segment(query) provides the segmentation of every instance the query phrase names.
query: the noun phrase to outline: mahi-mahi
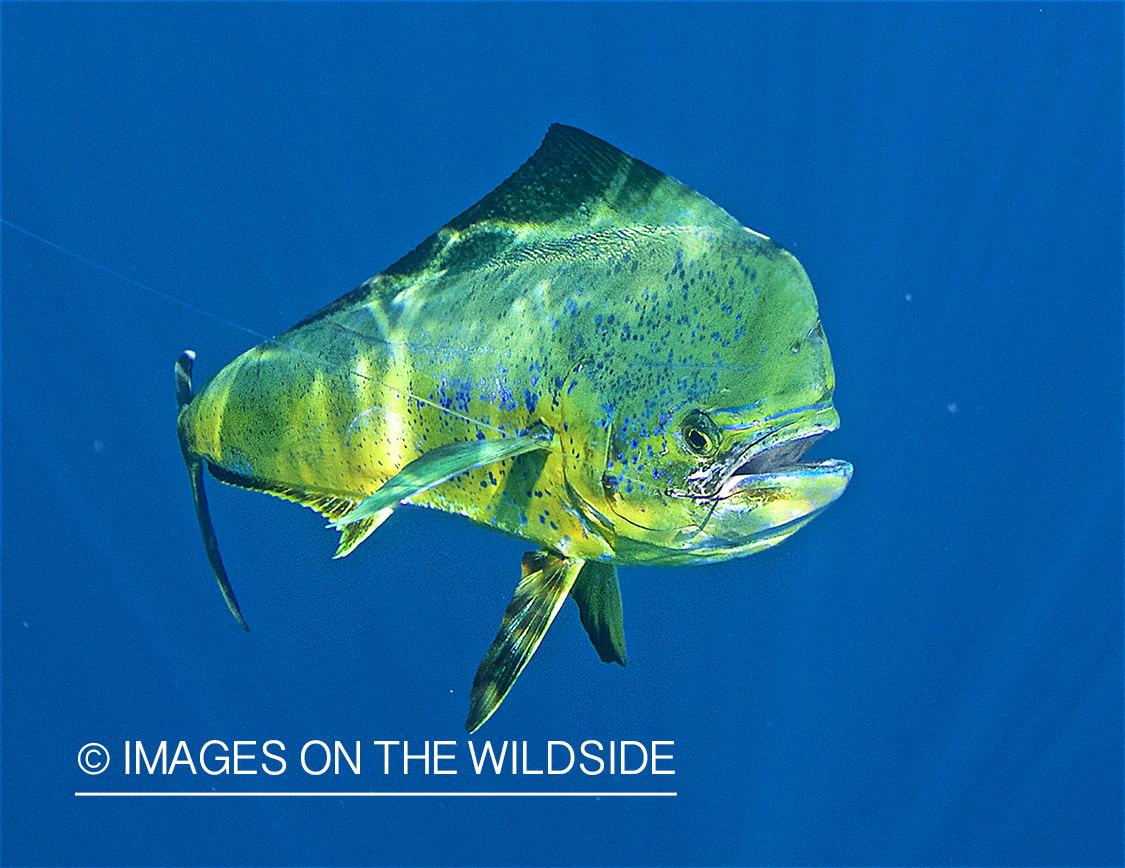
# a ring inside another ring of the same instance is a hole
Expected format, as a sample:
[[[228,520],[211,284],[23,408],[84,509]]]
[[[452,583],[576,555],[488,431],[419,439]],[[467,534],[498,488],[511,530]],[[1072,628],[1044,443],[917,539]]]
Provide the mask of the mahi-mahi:
[[[804,461],[805,450],[839,423],[833,403],[834,373],[812,286],[801,264],[780,245],[742,225],[704,196],[577,128],[553,125],[535,154],[509,179],[389,268],[286,332],[236,358],[196,392],[191,384],[192,352],[177,360],[178,434],[209,563],[233,616],[246,627],[223,566],[204,494],[202,466],[221,481],[295,501],[322,513],[342,532],[336,557],[349,553],[402,504],[432,507],[529,542],[536,548],[523,557],[522,576],[474,680],[466,729],[475,731],[498,708],[567,597],[575,599],[583,624],[602,661],[626,664],[618,566],[707,564],[749,555],[782,541],[841,495],[852,474],[851,464],[837,460]]]

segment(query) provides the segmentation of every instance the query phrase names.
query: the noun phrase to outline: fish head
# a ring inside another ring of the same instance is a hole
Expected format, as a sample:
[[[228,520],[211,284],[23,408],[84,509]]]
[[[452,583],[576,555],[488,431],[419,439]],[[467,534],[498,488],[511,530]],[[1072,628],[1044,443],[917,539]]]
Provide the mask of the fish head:
[[[714,288],[683,293],[679,328],[667,329],[659,349],[577,375],[586,406],[596,406],[585,451],[586,481],[580,506],[611,540],[617,563],[671,565],[710,563],[745,556],[781,542],[841,495],[852,476],[851,464],[838,460],[805,460],[809,447],[840,424],[833,400],[835,377],[810,280],[795,258],[775,243],[752,232],[752,243],[740,253],[738,269],[719,269],[709,260],[723,245],[714,243],[682,270]],[[717,274],[730,275],[726,282],[708,279]]]

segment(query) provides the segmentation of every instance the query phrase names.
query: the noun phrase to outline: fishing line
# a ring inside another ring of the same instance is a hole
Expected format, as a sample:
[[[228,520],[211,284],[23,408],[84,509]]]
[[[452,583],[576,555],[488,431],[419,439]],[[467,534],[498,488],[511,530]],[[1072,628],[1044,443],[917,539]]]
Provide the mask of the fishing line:
[[[165,301],[249,335],[263,342],[322,363],[332,364],[326,356],[291,345],[222,316],[209,311],[129,277],[90,259],[75,251],[56,243],[0,216],[0,223],[72,258]],[[512,432],[444,406],[434,401],[390,385],[352,368],[349,375],[383,389],[389,393],[430,407],[449,417],[456,418],[471,426],[490,431],[501,437],[511,436]],[[659,362],[643,358],[638,360],[641,367],[656,366],[667,368],[697,368],[714,367],[702,364]],[[340,322],[326,321],[325,325],[367,341],[371,340],[370,336]],[[418,349],[408,341],[384,338],[383,343],[389,347],[403,347],[409,352]],[[697,533],[702,532],[719,504],[712,503]],[[358,415],[351,424],[377,408],[371,407]],[[727,369],[733,371],[743,369],[742,365],[727,365]],[[555,451],[562,448],[558,440],[549,447]]]
[[[188,310],[264,340],[270,340],[268,336],[223,317],[200,308],[192,304],[133,279],[89,259],[76,252],[40,236],[0,216],[0,223],[103,272],[139,288],[157,297],[182,307]]]
[[[133,279],[98,263],[70,249],[49,240],[0,216],[0,223],[68,256],[164,300],[207,318],[248,334],[262,341],[320,362],[330,362],[326,357],[285,343],[262,333]],[[499,427],[457,412],[428,399],[389,385],[352,369],[351,375],[414,401],[431,407],[445,414],[504,436],[510,436]],[[333,328],[369,340],[371,337],[338,323],[328,322]],[[384,341],[387,345],[392,345],[392,341]],[[403,342],[402,346],[409,346]]]
[[[82,254],[56,243],[0,216],[0,223],[72,258],[163,300],[247,334],[263,342],[322,363],[332,364],[326,356],[291,345],[215,313],[129,277],[90,259]],[[383,389],[390,393],[432,408],[449,417],[456,418],[471,426],[490,431],[501,437],[511,436],[512,432],[444,406],[432,400],[391,385],[352,368],[349,375]],[[638,362],[642,367],[655,366],[672,369],[715,367],[699,363],[656,361],[642,357]],[[326,321],[325,325],[367,341],[372,340],[370,336],[339,322]],[[389,347],[402,347],[409,351],[418,349],[408,341],[393,341],[385,337],[382,342]],[[717,504],[712,504],[703,525],[711,518]],[[729,371],[743,370],[742,365],[727,365]],[[556,441],[551,448],[556,451],[562,447]],[[359,415],[364,415],[377,408],[371,407]],[[723,426],[730,429],[736,426]]]

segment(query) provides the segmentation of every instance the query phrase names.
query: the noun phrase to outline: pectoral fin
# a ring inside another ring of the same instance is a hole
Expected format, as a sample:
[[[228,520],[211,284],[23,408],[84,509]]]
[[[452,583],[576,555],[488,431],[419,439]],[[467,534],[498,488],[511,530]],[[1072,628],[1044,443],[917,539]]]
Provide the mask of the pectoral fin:
[[[349,524],[341,528],[341,536],[337,551],[333,554],[334,559],[344,557],[352,551],[372,533],[392,513],[391,507],[380,511],[373,516],[353,524]]]
[[[545,430],[522,436],[514,436],[449,444],[433,449],[411,462],[347,514],[330,522],[330,526],[341,528],[359,521],[377,516],[385,510],[393,509],[399,502],[429,490],[466,471],[533,451],[550,448],[550,432]]]
[[[607,663],[616,662],[625,667],[627,662],[623,626],[622,604],[616,566],[587,560],[569,592],[579,608],[582,623],[602,661]]]
[[[523,576],[504,614],[499,632],[478,668],[471,693],[471,706],[465,729],[471,733],[481,726],[496,710],[534,653],[582,569],[584,560],[568,559],[548,551],[526,553],[522,562]]]

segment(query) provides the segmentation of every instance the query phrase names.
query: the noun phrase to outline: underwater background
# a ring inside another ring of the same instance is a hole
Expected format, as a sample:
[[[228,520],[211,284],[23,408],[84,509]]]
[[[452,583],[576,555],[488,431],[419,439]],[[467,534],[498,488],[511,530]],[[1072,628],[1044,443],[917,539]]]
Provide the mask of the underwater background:
[[[1109,865],[1122,862],[1122,375],[1122,6],[1118,4],[387,5],[3,4],[2,203],[3,225],[2,862],[6,865],[560,864]],[[313,511],[206,480],[223,555],[251,633],[233,623],[207,567],[175,434],[174,359],[194,348],[197,384],[261,339],[281,332],[390,264],[513,173],[556,121],[580,127],[685,183],[796,254],[812,278],[835,363],[841,427],[812,453],[854,462],[855,479],[839,502],[777,549],[719,567],[621,570],[629,667],[600,664],[569,602],[499,712],[470,740],[463,729],[472,677],[499,624],[528,546],[431,511],[402,509],[349,557],[332,561],[337,537]],[[664,742],[672,775],[473,773],[468,744],[527,743],[529,770],[543,770],[550,741]],[[305,774],[299,747],[313,740],[363,746],[362,773]],[[185,744],[198,768],[125,775],[125,744]],[[197,756],[207,740],[250,742],[250,775],[206,775]],[[84,792],[430,792],[438,796],[79,797]],[[390,774],[374,741],[407,741],[414,756],[441,740],[456,775],[434,775],[389,747]],[[675,792],[675,796],[465,796],[469,792]],[[285,743],[286,773],[266,775],[262,747],[271,738]],[[85,775],[78,754],[93,742],[109,751],[105,773]]]

